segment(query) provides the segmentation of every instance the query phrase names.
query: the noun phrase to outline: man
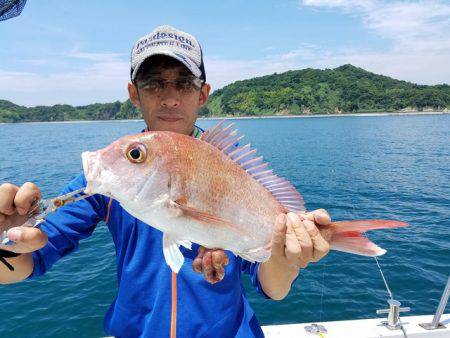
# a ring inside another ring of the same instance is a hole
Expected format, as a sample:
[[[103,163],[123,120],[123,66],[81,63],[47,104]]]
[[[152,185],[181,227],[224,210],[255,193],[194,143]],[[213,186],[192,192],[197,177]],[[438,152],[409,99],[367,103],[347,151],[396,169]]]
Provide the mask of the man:
[[[77,248],[79,240],[90,235],[99,221],[104,220],[108,226],[116,246],[119,287],[118,293],[105,318],[105,332],[110,335],[125,337],[158,337],[178,335],[182,337],[249,337],[262,336],[262,331],[245,297],[240,278],[242,272],[249,274],[253,284],[264,296],[280,300],[287,295],[300,270],[310,262],[320,260],[329,250],[328,244],[321,236],[314,223],[327,224],[331,221],[324,210],[298,216],[293,213],[278,215],[272,241],[272,255],[268,262],[252,264],[230,253],[226,254],[221,250],[206,249],[194,244],[192,251],[181,248],[186,263],[177,275],[173,274],[163,259],[161,232],[132,217],[115,201],[105,196],[95,195],[81,201],[65,206],[49,216],[39,228],[16,227],[8,231],[8,238],[15,243],[0,248],[22,254],[15,257],[2,252],[8,263],[0,266],[0,284],[12,283],[44,274],[58,259]],[[206,79],[201,48],[195,37],[169,26],[160,26],[137,42],[133,49],[131,59],[131,82],[127,85],[131,101],[141,111],[148,130],[167,130],[197,137],[203,132],[195,124],[199,110],[207,101],[210,89]],[[31,182],[19,187],[4,183],[0,188],[0,226],[21,225],[34,199],[41,197],[40,190]],[[87,184],[82,174],[69,184],[64,193],[78,189]],[[11,272],[7,264],[15,269]]]

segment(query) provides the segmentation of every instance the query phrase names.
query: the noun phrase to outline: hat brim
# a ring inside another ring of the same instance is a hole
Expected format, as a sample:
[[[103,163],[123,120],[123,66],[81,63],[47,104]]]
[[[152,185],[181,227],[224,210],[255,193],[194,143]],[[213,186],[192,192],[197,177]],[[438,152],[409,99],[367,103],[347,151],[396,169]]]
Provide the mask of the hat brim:
[[[201,77],[202,73],[200,69],[188,56],[168,51],[159,51],[155,50],[155,51],[149,54],[138,63],[137,64],[133,70],[131,78],[132,81],[134,81],[141,65],[150,57],[157,55],[163,55],[174,58],[175,59],[185,65],[193,75],[197,77]]]

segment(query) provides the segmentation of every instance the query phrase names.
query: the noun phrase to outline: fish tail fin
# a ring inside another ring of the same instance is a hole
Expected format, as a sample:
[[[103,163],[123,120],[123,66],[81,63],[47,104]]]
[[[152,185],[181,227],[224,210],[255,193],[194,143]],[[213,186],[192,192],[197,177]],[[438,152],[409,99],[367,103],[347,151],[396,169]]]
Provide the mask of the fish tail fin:
[[[330,226],[331,232],[330,249],[365,256],[375,257],[376,256],[380,256],[386,253],[386,251],[378,246],[363,235],[366,231],[373,230],[395,228],[407,226],[407,223],[387,220],[359,220],[355,221],[347,221],[333,222]]]

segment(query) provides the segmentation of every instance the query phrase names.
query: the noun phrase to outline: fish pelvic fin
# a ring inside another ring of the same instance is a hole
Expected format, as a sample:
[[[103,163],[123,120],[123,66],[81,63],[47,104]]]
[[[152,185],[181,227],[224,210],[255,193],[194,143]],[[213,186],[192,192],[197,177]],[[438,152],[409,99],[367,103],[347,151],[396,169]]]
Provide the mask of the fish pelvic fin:
[[[232,123],[222,129],[222,126],[225,120],[223,120],[216,125],[202,134],[200,139],[212,145],[217,148],[235,162],[273,195],[275,199],[289,211],[296,212],[300,212],[305,211],[304,201],[301,195],[293,185],[287,180],[275,174],[272,170],[268,168],[268,163],[263,161],[263,157],[256,156],[256,149],[252,149],[249,143],[240,147],[239,142],[243,137],[237,134],[237,130],[232,130]]]
[[[178,273],[182,266],[184,262],[184,257],[179,249],[179,244],[191,250],[192,243],[187,240],[178,240],[171,235],[164,233],[163,236],[163,251],[164,257],[166,262],[174,273]]]
[[[374,257],[383,255],[387,252],[369,240],[364,234],[366,231],[373,230],[395,228],[407,226],[407,223],[387,220],[358,220],[354,221],[348,221],[334,222],[328,227],[331,231],[330,248],[333,250],[345,252],[365,256]]]

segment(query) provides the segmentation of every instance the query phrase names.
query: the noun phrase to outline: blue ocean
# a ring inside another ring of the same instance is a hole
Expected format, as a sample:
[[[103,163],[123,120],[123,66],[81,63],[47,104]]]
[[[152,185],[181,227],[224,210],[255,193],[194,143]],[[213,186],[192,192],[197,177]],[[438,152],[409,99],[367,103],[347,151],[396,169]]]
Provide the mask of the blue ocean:
[[[248,119],[233,121],[248,142],[257,148],[278,174],[290,180],[302,194],[309,209],[326,208],[335,220],[370,219],[391,219],[409,222],[408,228],[370,232],[366,235],[388,252],[378,260],[394,297],[416,315],[434,313],[450,271],[450,115],[419,115],[385,116],[353,116],[298,118]],[[43,277],[13,285],[0,286],[0,337],[98,337],[103,335],[103,318],[117,291],[114,245],[106,226],[100,223],[91,237],[81,243],[79,249],[61,260]],[[326,258],[302,271],[289,296],[281,302],[265,300],[252,289],[248,280],[244,280],[248,297],[262,325],[274,324],[354,319],[376,317],[375,310],[387,307],[388,294],[375,259],[332,251]],[[8,124],[0,125],[0,183],[11,182],[20,185],[27,181],[35,182],[42,190],[45,197],[54,197],[81,169],[81,151],[97,149],[124,135],[137,133],[145,126],[142,121],[115,122]],[[215,124],[216,120],[201,120],[198,125],[207,128]]]

